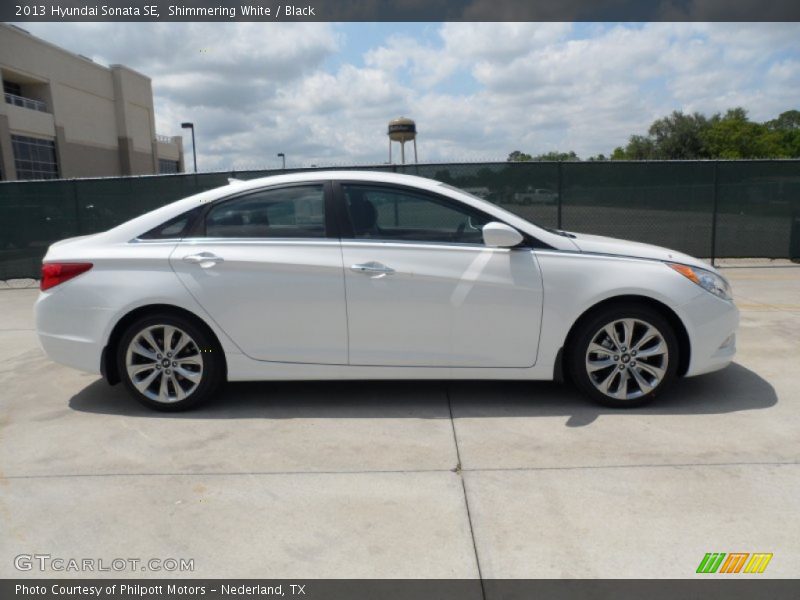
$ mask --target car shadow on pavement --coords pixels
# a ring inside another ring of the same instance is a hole
[[[532,391],[531,384],[516,382],[507,384],[502,400],[493,407],[484,399],[492,393],[487,387],[491,382],[473,382],[467,387],[461,382],[451,383],[451,395],[460,401],[454,405],[454,416],[459,417],[508,416],[528,417],[541,416],[567,416],[566,427],[580,427],[589,425],[602,415],[623,417],[634,415],[690,415],[717,414],[769,408],[777,404],[778,398],[772,385],[755,372],[737,363],[733,363],[722,371],[676,381],[670,389],[648,406],[623,410],[603,407],[590,401],[571,385],[548,382],[535,383]]]
[[[450,418],[451,414],[457,418],[504,417],[541,417],[564,416],[568,427],[590,426],[600,415],[669,415],[716,414],[769,408],[779,401],[772,385],[752,370],[735,363],[723,371],[677,381],[666,394],[647,407],[626,410],[610,409],[594,404],[569,385],[551,382],[465,381],[394,381],[260,382],[227,384],[215,399],[186,412],[174,413],[153,411],[137,403],[121,385],[109,386],[101,379],[94,382],[69,399],[69,407],[76,411],[134,417],[195,419],[259,418],[274,419],[331,418]]]

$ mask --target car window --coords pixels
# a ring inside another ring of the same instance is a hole
[[[213,207],[206,215],[205,228],[207,237],[235,238],[325,238],[325,208],[323,185],[309,185],[263,190],[224,202]]]
[[[482,226],[492,219],[476,209],[434,196],[399,188],[362,185],[343,185],[343,191],[355,239],[373,239],[453,243],[483,244]]]
[[[140,239],[175,239],[182,238],[189,227],[198,215],[200,209],[196,208],[171,219],[162,224],[139,236]]]

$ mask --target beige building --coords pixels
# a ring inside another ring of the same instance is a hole
[[[0,24],[0,73],[3,82],[4,102],[0,103],[0,180],[119,176],[185,171],[181,136],[169,137],[156,134],[151,82],[149,78],[122,65],[103,66],[35,37],[15,26]]]

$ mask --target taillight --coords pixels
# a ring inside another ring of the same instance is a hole
[[[42,265],[40,289],[45,290],[52,288],[91,269],[93,265],[92,263],[45,263]]]

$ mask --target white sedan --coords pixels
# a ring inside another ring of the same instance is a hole
[[[679,376],[693,376],[723,368],[733,359],[738,315],[728,283],[714,268],[688,255],[651,245],[542,228],[470,194],[430,179],[377,172],[315,171],[231,183],[169,204],[102,233],[57,242],[49,248],[42,267],[41,292],[35,307],[37,333],[42,347],[53,360],[90,373],[102,373],[109,383],[123,382],[135,397],[151,408],[181,410],[211,396],[224,381],[261,380],[429,379],[568,380],[595,400],[614,407],[636,407],[649,401]]]

